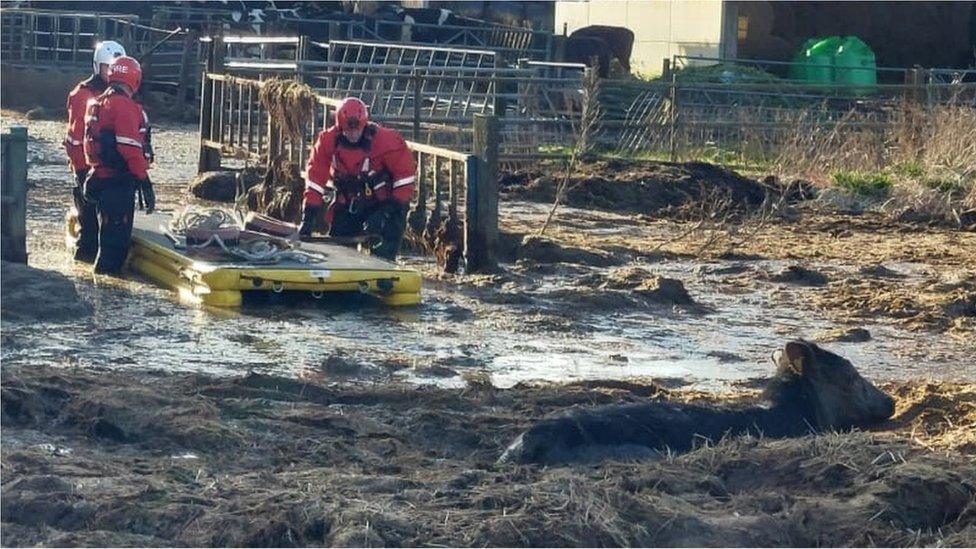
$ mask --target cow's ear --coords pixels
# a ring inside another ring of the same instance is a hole
[[[797,341],[793,341],[786,344],[783,352],[790,369],[795,373],[800,376],[804,375],[807,364],[808,351],[805,343]]]

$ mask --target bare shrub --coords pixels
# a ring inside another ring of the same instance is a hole
[[[676,213],[676,218],[685,220],[691,224],[678,235],[657,245],[652,251],[657,251],[670,245],[687,239],[695,249],[695,256],[710,253],[719,256],[733,254],[750,238],[759,230],[777,218],[783,216],[786,210],[786,193],[777,194],[769,193],[759,208],[752,208],[736,203],[728,189],[714,188],[701,188],[700,200],[689,203]]]
[[[542,236],[552,221],[561,202],[569,188],[571,177],[583,155],[590,151],[593,147],[595,130],[602,116],[602,112],[599,102],[600,82],[597,69],[595,66],[585,73],[583,83],[582,108],[579,125],[576,132],[577,136],[564,176],[557,186],[554,200],[549,212],[538,234]]]

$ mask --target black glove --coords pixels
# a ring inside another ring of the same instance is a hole
[[[348,197],[355,196],[363,192],[363,180],[358,176],[337,176],[333,178],[333,184],[338,193]]]
[[[304,204],[302,219],[299,229],[299,236],[303,238],[311,237],[312,232],[321,216],[324,206],[322,205],[314,205]]]
[[[136,180],[135,184],[137,193],[139,198],[139,202],[140,208],[144,209],[147,214],[150,214],[154,212],[156,204],[156,199],[153,186],[148,177],[141,180]]]
[[[152,140],[151,133],[152,135],[151,127],[147,127],[145,132],[143,149],[144,155],[149,163],[152,164],[154,163],[154,153],[152,145]]]
[[[390,175],[385,169],[380,171],[372,171],[363,176],[364,185],[371,189],[375,188],[379,184],[383,182],[390,183]]]

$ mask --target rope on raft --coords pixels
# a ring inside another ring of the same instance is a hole
[[[215,244],[226,254],[248,261],[266,263],[276,263],[287,260],[292,260],[301,263],[317,263],[325,261],[325,255],[298,249],[300,242],[291,242],[281,239],[257,239],[229,247],[218,234],[214,234],[202,244],[186,244],[186,235],[189,230],[196,229],[215,231],[226,228],[233,228],[243,230],[243,222],[232,212],[219,208],[204,208],[188,206],[171,220],[167,228],[178,249],[202,249]]]

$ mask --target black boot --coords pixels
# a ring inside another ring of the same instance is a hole
[[[370,247],[372,255],[391,261],[395,260],[399,250],[406,227],[406,217],[408,205],[402,204],[391,200],[383,203],[367,220],[365,224],[365,234],[378,236],[378,242],[371,242]]]
[[[299,230],[299,236],[302,238],[310,238],[314,229],[318,223],[318,221],[321,217],[323,209],[322,205],[313,206],[306,204],[303,209],[302,221]]]

